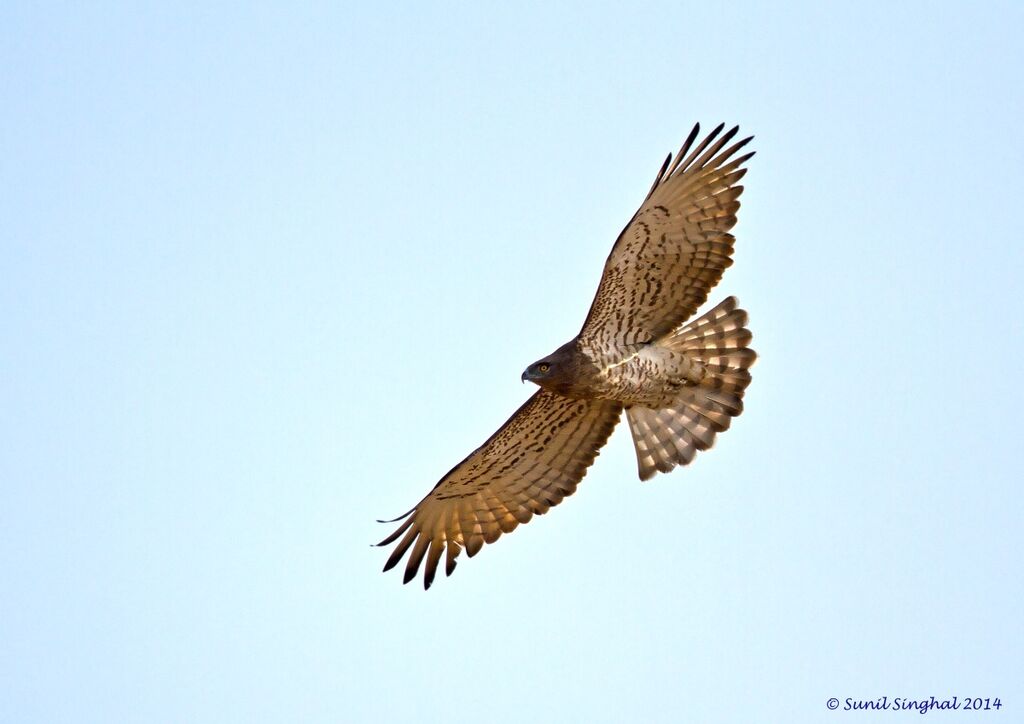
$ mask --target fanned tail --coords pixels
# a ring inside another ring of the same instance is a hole
[[[660,339],[656,344],[684,354],[703,368],[705,374],[699,383],[684,388],[672,406],[660,409],[632,406],[626,410],[637,455],[640,480],[650,479],[657,472],[668,472],[678,465],[686,465],[693,460],[697,452],[712,447],[717,433],[729,428],[732,418],[742,413],[744,392],[751,380],[749,368],[756,359],[756,353],[747,346],[753,337],[746,327],[747,313],[738,307],[736,297],[728,297],[713,309]]]

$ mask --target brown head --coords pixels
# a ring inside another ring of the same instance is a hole
[[[587,363],[576,349],[575,339],[549,355],[528,366],[521,376],[522,381],[531,381],[543,388],[566,396],[578,396],[582,383],[582,367]]]

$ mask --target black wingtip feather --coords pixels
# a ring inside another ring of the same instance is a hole
[[[429,550],[426,557],[424,572],[424,584],[425,590],[429,588],[435,577],[440,558],[446,548],[445,543],[438,538],[434,538],[431,542]]]
[[[696,123],[677,153],[674,161],[669,171],[670,176],[674,174],[679,166],[682,160],[690,150],[693,143],[697,137],[700,131],[700,123]]]
[[[671,168],[670,175],[674,175],[678,173],[684,173],[694,162],[712,143],[724,127],[724,123],[721,123],[710,132],[696,147],[691,149],[693,142],[696,138],[696,134],[692,132],[677,157]],[[695,130],[699,128],[699,123],[695,128]]]
[[[400,561],[414,541],[418,537],[421,532],[416,529],[411,529],[393,551],[385,566],[384,571],[390,570]]]
[[[719,158],[723,161],[733,155],[752,141],[754,137],[750,136],[737,142],[721,154]]]
[[[672,154],[670,153],[657,174],[655,179],[648,193],[646,198],[649,198],[664,180],[666,176],[666,173],[673,158]]]
[[[412,548],[406,568],[404,576],[405,582],[411,581],[416,576],[418,572],[424,557],[429,547],[430,541],[424,534],[418,537],[414,547]]]
[[[693,153],[694,157],[701,153],[700,157],[692,162],[694,167],[703,167],[710,162],[714,165],[716,165],[729,156],[735,151],[735,148],[731,148],[720,156],[716,157],[724,146],[738,133],[739,127],[735,126],[719,138],[715,140],[718,133],[725,124],[721,124],[713,133],[708,136],[698,149]]]
[[[457,564],[456,558],[461,552],[461,546],[453,541],[448,541],[446,552],[446,564],[445,569],[446,577],[451,576]]]
[[[676,155],[676,162],[684,156],[688,152],[694,141],[698,136],[700,132],[700,123],[695,123],[695,124],[686,138],[679,151]]]
[[[413,519],[410,519],[397,528],[393,533],[383,540],[375,545],[379,547],[388,545],[394,541],[411,526]]]
[[[416,509],[415,507],[393,519],[387,520],[382,520],[378,518],[376,522],[385,524],[397,522],[407,517],[413,513]]]

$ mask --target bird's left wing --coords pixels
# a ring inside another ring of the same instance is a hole
[[[405,569],[404,582],[409,583],[426,557],[424,587],[430,588],[442,553],[446,551],[446,574],[450,576],[463,547],[472,558],[483,546],[531,519],[534,514],[542,514],[572,494],[615,427],[622,409],[619,402],[571,399],[543,390],[537,392],[488,440],[440,480],[431,492],[403,518],[407,518],[392,534],[378,545],[388,545],[402,538],[384,566],[385,572],[395,566],[411,548],[411,553]]]
[[[733,236],[727,232],[734,226],[743,187],[737,184],[747,170],[742,166],[754,153],[735,156],[752,138],[727,145],[739,131],[736,127],[719,136],[724,126],[719,126],[698,143],[699,125],[695,127],[677,155],[666,159],[645,201],[618,238],[606,262],[599,288],[579,337],[584,346],[595,350],[613,349],[654,340],[671,331],[695,312],[731,262]]]

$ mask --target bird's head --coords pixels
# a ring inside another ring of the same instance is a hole
[[[557,361],[546,358],[533,363],[528,366],[521,376],[522,382],[531,381],[543,386],[544,382],[557,376]]]
[[[577,367],[576,360],[569,345],[565,345],[555,352],[539,360],[528,366],[521,376],[522,382],[531,381],[546,389],[566,394],[576,381],[577,375]]]

